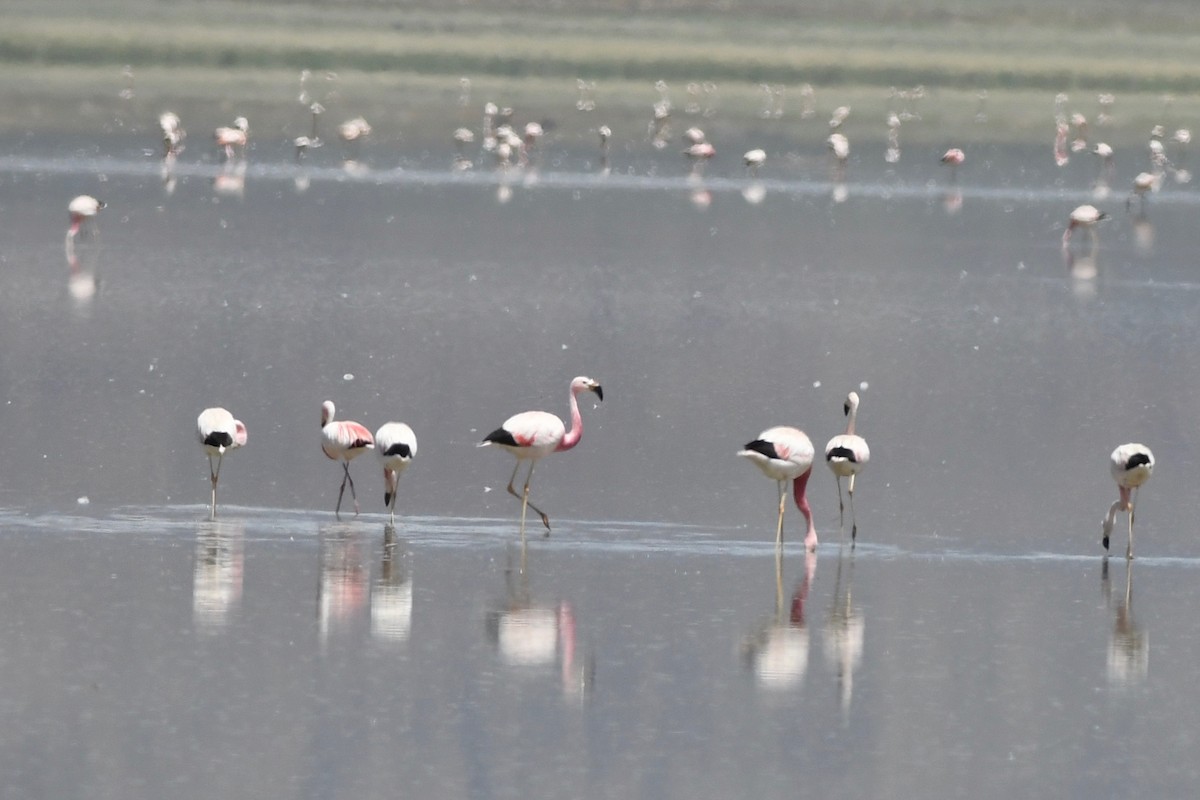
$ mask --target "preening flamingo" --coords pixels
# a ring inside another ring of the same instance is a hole
[[[517,461],[507,487],[510,494],[522,500],[521,534],[524,539],[527,508],[533,509],[541,518],[549,537],[550,523],[548,516],[529,501],[530,484],[537,461],[548,454],[573,449],[581,440],[583,429],[577,396],[584,391],[593,391],[599,399],[604,400],[601,384],[588,377],[580,376],[573,379],[570,385],[569,406],[572,426],[568,431],[559,417],[544,411],[527,411],[510,417],[502,426],[486,436],[477,446],[497,445],[515,456]],[[529,461],[529,469],[522,494],[517,494],[513,484],[523,461]]]
[[[210,518],[215,519],[217,504],[217,490],[219,475],[224,454],[245,445],[247,441],[247,430],[245,424],[238,420],[225,408],[211,407],[201,412],[197,419],[197,436],[208,457],[210,466],[211,496],[211,507]],[[218,459],[214,469],[213,460],[214,455]]]
[[[785,481],[793,481],[794,502],[808,523],[804,543],[807,550],[815,550],[818,542],[810,506],[806,496],[806,489],[814,458],[814,448],[810,439],[804,432],[794,427],[778,426],[765,431],[739,451],[738,455],[750,459],[768,477],[778,481],[779,496],[776,546],[781,548],[784,511],[786,503]]]
[[[1065,248],[1069,243],[1074,229],[1078,227],[1084,227],[1088,232],[1090,237],[1094,236],[1094,226],[1099,222],[1108,218],[1107,214],[1090,205],[1081,205],[1074,209],[1069,216],[1069,224],[1064,232],[1062,241]]]
[[[1103,533],[1102,544],[1107,554],[1110,536],[1118,511],[1125,510],[1129,515],[1128,540],[1126,558],[1133,559],[1134,502],[1138,488],[1150,478],[1155,464],[1154,457],[1149,448],[1139,443],[1122,444],[1114,450],[1110,458],[1110,471],[1119,488],[1119,499],[1113,503],[1105,517],[1102,526]]]
[[[359,512],[354,484],[348,470],[350,461],[367,450],[374,448],[374,440],[370,431],[360,423],[352,421],[334,420],[335,406],[333,401],[323,401],[321,421],[322,450],[329,459],[342,461],[344,471],[344,477],[339,492],[335,515],[340,518],[340,504],[348,481],[354,502],[356,516]]]
[[[839,526],[844,525],[844,511],[840,483],[842,477],[848,477],[848,490],[852,515],[852,545],[856,538],[857,531],[856,518],[854,512],[853,497],[856,476],[870,459],[870,450],[865,440],[854,432],[860,399],[856,392],[850,392],[844,404],[844,412],[847,417],[846,433],[831,438],[825,449],[825,455],[828,466],[835,475],[837,480],[839,503]]]
[[[232,160],[237,150],[244,158],[248,140],[248,122],[246,118],[239,116],[234,120],[233,127],[220,127],[215,130],[214,135],[217,146],[223,148],[226,160]]]
[[[383,468],[385,487],[385,505],[389,510],[389,519],[394,521],[394,511],[399,477],[417,455],[417,443],[415,435],[410,426],[400,422],[388,422],[379,428],[374,437],[376,450],[383,463]]]

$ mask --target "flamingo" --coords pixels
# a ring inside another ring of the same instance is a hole
[[[1065,247],[1069,244],[1073,231],[1077,227],[1087,228],[1090,236],[1094,236],[1093,227],[1100,221],[1107,219],[1108,215],[1091,205],[1085,204],[1074,209],[1069,216],[1069,224],[1063,235],[1063,246]]]
[[[951,181],[956,181],[957,170],[965,161],[965,155],[963,150],[959,148],[951,148],[946,151],[940,160],[942,164],[951,166]]]
[[[601,385],[590,377],[580,376],[571,380],[569,401],[571,428],[566,430],[563,421],[554,415],[543,411],[527,411],[510,417],[502,426],[486,436],[477,446],[497,445],[514,455],[517,461],[507,487],[508,493],[522,500],[521,535],[524,540],[527,507],[539,514],[549,537],[550,523],[548,516],[529,501],[530,485],[532,474],[538,460],[551,453],[570,450],[580,442],[583,431],[577,396],[584,391],[593,391],[602,402],[603,394]],[[518,471],[523,461],[529,461],[529,468],[522,495],[516,492],[513,485]]]
[[[214,135],[217,146],[224,148],[226,160],[232,160],[236,151],[240,151],[244,158],[248,140],[248,122],[245,117],[239,116],[234,120],[233,127],[220,127],[215,130]]]
[[[856,418],[860,400],[858,394],[852,391],[848,395],[844,404],[844,412],[847,417],[847,426],[845,434],[834,436],[827,444],[825,451],[827,464],[836,476],[839,499],[840,526],[844,524],[844,511],[840,483],[842,477],[848,477],[848,490],[852,515],[852,547],[856,537],[857,529],[853,503],[853,495],[856,476],[870,459],[870,451],[866,441],[855,433]]]
[[[850,150],[848,139],[844,134],[838,133],[833,133],[827,139],[827,144],[834,157],[840,166],[844,164],[848,158]]]
[[[208,456],[210,467],[210,478],[212,490],[210,519],[215,519],[217,504],[217,489],[220,470],[224,454],[245,445],[247,441],[247,430],[244,423],[234,418],[227,409],[219,407],[211,407],[201,412],[197,419],[197,429],[198,439]],[[217,459],[215,470],[212,463],[215,455]]]
[[[738,455],[750,459],[768,477],[777,481],[779,494],[776,547],[781,549],[784,511],[786,504],[785,481],[792,480],[794,501],[807,522],[807,529],[804,541],[807,550],[814,551],[819,543],[806,493],[806,486],[810,476],[815,452],[811,440],[803,431],[793,427],[777,426],[764,431],[754,440],[745,445]]]
[[[370,431],[358,422],[350,421],[334,421],[335,407],[333,401],[323,401],[321,421],[322,450],[326,456],[332,460],[341,460],[344,468],[344,477],[339,492],[335,515],[340,518],[340,505],[347,482],[350,486],[355,506],[355,515],[359,513],[354,484],[348,470],[350,461],[367,450],[374,448],[374,440]]]
[[[1146,194],[1157,190],[1159,184],[1160,176],[1156,174],[1147,172],[1143,172],[1134,177],[1132,192],[1127,199],[1126,204],[1126,210],[1130,208],[1134,196],[1137,196],[1144,210]]]
[[[352,158],[356,158],[360,147],[361,141],[372,133],[372,128],[364,118],[360,116],[342,123],[338,128],[338,136],[347,146]]]
[[[417,441],[411,427],[402,422],[388,422],[379,428],[374,437],[377,452],[383,463],[385,487],[385,505],[389,510],[389,519],[394,522],[394,511],[399,477],[415,457],[417,452]]]
[[[762,149],[753,149],[744,153],[743,160],[745,165],[752,175],[757,176],[758,170],[765,163],[766,157],[766,152]]]
[[[691,145],[683,151],[683,154],[694,161],[700,161],[709,159],[715,156],[715,146],[711,143],[706,141],[702,141]]]
[[[161,114],[159,118],[160,128],[163,136],[164,150],[164,157],[177,156],[183,149],[183,142],[186,138],[186,132],[183,128],[179,116],[173,112],[167,111]]]
[[[68,207],[70,226],[67,235],[69,239],[77,236],[85,223],[95,217],[99,210],[106,207],[106,203],[88,195],[80,195],[71,200]]]
[[[1102,544],[1107,554],[1111,533],[1117,512],[1123,510],[1129,513],[1128,541],[1126,555],[1127,560],[1133,559],[1134,500],[1138,488],[1150,479],[1154,466],[1154,456],[1148,447],[1139,443],[1127,443],[1116,448],[1110,456],[1110,471],[1119,488],[1119,499],[1112,504],[1102,523],[1103,536]]]

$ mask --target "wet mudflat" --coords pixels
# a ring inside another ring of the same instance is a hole
[[[1055,172],[1042,148],[992,150],[952,188],[937,167],[854,160],[840,190],[819,159],[767,176],[760,203],[738,167],[714,167],[698,185],[674,159],[597,178],[588,154],[562,153],[560,170],[451,176],[449,155],[373,164],[367,173],[253,157],[239,193],[212,164],[181,164],[169,194],[153,161],[133,151],[16,142],[0,182],[5,231],[0,327],[5,457],[0,480],[1,591],[4,793],[140,797],[268,793],[284,796],[647,796],[953,796],[1181,794],[1193,785],[1196,542],[1191,486],[1199,465],[1192,398],[1197,397],[1196,193],[1173,185],[1126,214],[1123,173],[1103,207],[1115,218],[1061,251],[1066,213],[1090,197],[1091,172]],[[809,490],[823,546],[806,560],[793,508],[779,572],[773,549],[775,487],[734,453],[773,424],[803,426],[819,448],[844,427],[840,403],[851,388],[863,395],[859,426],[874,455],[857,488],[858,549],[840,548],[834,478],[818,464]],[[504,492],[512,461],[473,444],[514,412],[537,407],[565,415],[568,380],[579,373],[603,382],[606,401],[583,403],[583,444],[539,465],[533,493],[554,523],[553,537],[518,546],[516,501]],[[364,515],[333,518],[340,469],[319,454],[319,404],[326,398],[371,429],[396,418],[416,429],[421,452],[400,483],[401,518],[387,531],[379,469],[369,455],[352,464]],[[1138,505],[1138,560],[1102,563],[1098,522],[1116,495],[1106,457],[1125,440],[1150,444],[1160,462]],[[225,461],[219,522],[206,521],[207,464],[194,439],[195,414],[213,403],[228,406],[249,426],[249,445]],[[73,264],[64,257],[65,203],[85,191],[109,202]]]

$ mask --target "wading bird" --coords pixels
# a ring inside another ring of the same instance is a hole
[[[197,436],[208,457],[210,466],[211,496],[211,505],[210,518],[215,519],[217,504],[217,490],[219,475],[224,454],[245,445],[247,441],[247,427],[226,409],[220,407],[206,408],[197,418]],[[214,455],[218,459],[214,469],[213,460]]]
[[[951,182],[956,181],[958,167],[962,165],[965,161],[965,155],[962,149],[956,148],[951,148],[946,151],[940,160],[942,164],[950,166],[951,172]]]
[[[759,168],[765,163],[766,157],[766,152],[762,149],[752,149],[744,154],[743,159],[745,166],[752,176],[757,176]]]
[[[1133,533],[1135,509],[1134,502],[1138,488],[1150,478],[1154,467],[1154,457],[1149,448],[1139,443],[1122,444],[1114,450],[1110,458],[1110,471],[1119,488],[1119,499],[1112,504],[1102,523],[1102,544],[1107,554],[1109,547],[1110,536],[1117,512],[1123,510],[1128,512],[1128,538],[1126,559],[1133,559]]]
[[[223,148],[226,160],[233,160],[236,151],[244,158],[248,141],[248,122],[246,118],[240,116],[235,119],[232,127],[220,127],[215,130],[214,136],[217,146]]]
[[[416,456],[417,450],[416,436],[409,425],[398,422],[388,422],[379,428],[374,437],[376,450],[383,463],[383,468],[385,487],[385,505],[389,510],[389,519],[394,521],[394,511],[399,477]]]
[[[335,407],[333,401],[323,401],[321,421],[322,450],[329,459],[343,461],[344,477],[339,492],[335,515],[340,518],[340,507],[347,481],[350,486],[355,507],[355,515],[359,513],[354,484],[348,470],[350,461],[367,450],[374,448],[374,440],[370,431],[358,422],[350,421],[334,421]]]
[[[1069,224],[1064,232],[1062,241],[1065,248],[1070,242],[1075,227],[1083,227],[1088,231],[1089,237],[1094,237],[1094,227],[1099,221],[1107,219],[1108,215],[1091,205],[1081,205],[1074,209],[1069,216]]]
[[[849,502],[852,514],[852,546],[856,538],[857,530],[853,499],[856,476],[870,459],[870,451],[866,441],[854,432],[860,399],[856,392],[849,392],[844,405],[844,412],[848,419],[846,433],[831,438],[825,449],[825,455],[828,466],[836,476],[839,500],[839,528],[844,524],[844,509],[840,484],[841,477],[848,477]]]
[[[67,235],[69,239],[77,236],[82,228],[87,222],[95,217],[99,210],[105,208],[106,204],[89,195],[81,195],[76,197],[70,202],[68,207],[70,226]]]
[[[593,391],[601,401],[603,397],[601,385],[590,377],[578,376],[571,381],[569,402],[571,427],[568,431],[560,418],[545,411],[527,411],[510,417],[502,426],[486,436],[478,446],[497,445],[514,455],[517,461],[507,487],[508,493],[522,500],[521,534],[524,539],[527,508],[534,510],[541,518],[549,537],[550,523],[548,516],[529,501],[531,476],[538,460],[550,453],[569,450],[578,444],[584,434],[577,396],[584,391]],[[513,485],[519,468],[524,460],[530,463],[522,495],[518,494]]]
[[[807,529],[804,543],[807,550],[815,550],[818,542],[810,506],[806,496],[806,489],[814,458],[814,448],[810,439],[804,432],[794,427],[778,426],[762,432],[758,438],[748,443],[738,454],[751,460],[768,477],[777,481],[779,494],[776,546],[781,548],[784,512],[786,503],[786,481],[792,481],[794,501],[807,522]]]

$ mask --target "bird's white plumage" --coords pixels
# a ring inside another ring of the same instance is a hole
[[[1122,444],[1114,450],[1110,458],[1110,471],[1118,486],[1125,488],[1136,488],[1144,484],[1151,476],[1154,466],[1154,458],[1150,449],[1144,445],[1139,443]],[[1136,459],[1137,464],[1131,464],[1137,455],[1143,457]]]
[[[778,481],[793,480],[803,474],[811,468],[815,453],[813,445],[807,434],[797,428],[788,426],[777,426],[765,430],[757,437],[757,441],[764,441],[773,444],[776,456],[772,457],[753,449],[746,449],[739,451],[738,455],[747,458],[758,467],[768,477]]]
[[[235,419],[231,412],[221,407],[207,408],[197,418],[197,432],[199,441],[208,453],[212,455],[220,455],[225,452],[245,445],[247,440],[246,426],[239,420]],[[231,443],[227,445],[206,443],[213,433],[227,434]]]
[[[69,214],[73,217],[84,218],[94,217],[100,209],[104,208],[105,204],[94,197],[87,195],[81,195],[72,199],[68,207]]]

